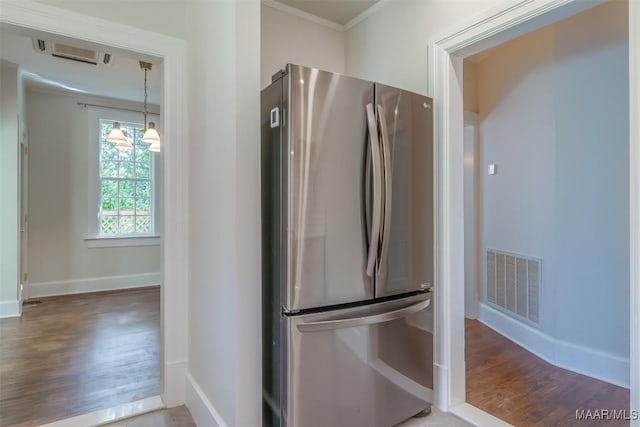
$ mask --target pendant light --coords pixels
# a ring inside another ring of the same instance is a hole
[[[126,130],[122,131],[122,132],[124,139],[116,141],[115,146],[118,149],[129,150],[133,149],[133,145],[132,141],[128,136]]]
[[[152,64],[144,61],[140,61],[140,66],[144,71],[144,121],[145,131],[141,141],[151,144],[149,148],[150,151],[159,152],[160,150],[160,138],[159,134],[155,128],[155,122],[149,122],[147,126],[147,71],[152,69]]]
[[[121,130],[120,123],[118,122],[114,122],[112,129],[106,139],[107,142],[115,143],[116,148],[121,149],[132,149],[133,145],[127,135],[126,131]]]
[[[106,141],[114,143],[116,143],[120,141],[124,141],[126,138],[122,131],[120,127],[120,123],[116,121],[113,125],[112,129],[106,139]]]

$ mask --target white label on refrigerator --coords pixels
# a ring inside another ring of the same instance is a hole
[[[279,108],[278,107],[274,108],[270,111],[270,126],[271,128],[275,128],[279,126],[279,116],[280,118],[279,112]]]

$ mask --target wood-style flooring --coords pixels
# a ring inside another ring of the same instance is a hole
[[[598,421],[576,420],[576,409],[602,409],[629,410],[630,399],[629,390],[582,375],[553,366],[477,321],[466,319],[465,323],[466,329],[466,401],[471,404],[517,427],[622,426],[629,426],[629,421]]]
[[[160,394],[160,292],[158,287],[141,289],[44,298],[24,304],[21,318],[0,319],[0,426],[34,426],[126,403]]]

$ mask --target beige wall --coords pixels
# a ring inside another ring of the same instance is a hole
[[[346,73],[353,76],[376,81],[423,94],[427,94],[428,70],[428,55],[427,48],[430,38],[452,27],[489,8],[500,4],[504,0],[391,0],[378,11],[346,32],[345,63]]]
[[[77,105],[77,101],[90,102],[95,99],[58,93],[28,90],[26,102],[30,152],[29,165],[29,228],[28,251],[30,284],[160,272],[160,246],[109,248],[88,248],[85,239],[92,236],[88,232],[89,201],[89,174],[98,172],[89,169],[89,145],[97,142],[90,139],[88,108]]]
[[[19,162],[18,119],[20,109],[19,102],[19,79],[17,66],[4,61],[0,61],[0,199],[3,203],[0,207],[0,317],[9,314],[4,310],[15,311],[15,304],[18,299],[19,265],[18,249],[19,245],[19,226],[18,209],[19,191],[18,184]],[[8,304],[12,304],[10,310]]]
[[[463,93],[464,111],[470,111],[468,112],[478,113],[477,88],[477,63],[465,59],[463,62]]]
[[[329,71],[340,73],[344,73],[344,33],[293,15],[281,11],[265,5],[261,5],[261,89],[271,84],[271,76],[284,67],[287,63],[291,63],[318,68]]]
[[[185,32],[185,4],[187,0],[94,0],[36,0],[38,2],[111,21],[178,38],[184,38]]]

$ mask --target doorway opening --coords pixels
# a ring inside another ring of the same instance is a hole
[[[5,362],[0,407],[4,424],[41,424],[159,396],[161,392],[160,342],[161,224],[162,162],[142,140],[146,107],[138,102],[142,95],[142,76],[135,53],[100,54],[96,65],[49,54],[45,45],[52,44],[52,50],[77,49],[74,53],[109,52],[108,47],[70,39],[62,41],[51,34],[13,31],[2,29],[3,86],[10,79],[17,93],[18,141],[22,170],[18,170],[20,194],[20,280],[17,292],[21,317],[0,319],[3,338],[0,355]],[[149,79],[150,119],[160,124],[158,118],[161,81],[158,70]],[[115,122],[120,122],[133,145],[132,149],[120,149],[105,139]],[[126,90],[127,99],[108,97],[105,94],[121,94]],[[113,63],[100,63],[100,58],[108,56]],[[119,82],[126,77],[129,85]],[[3,95],[3,105],[9,102]]]
[[[581,412],[605,407],[620,412],[629,411],[629,259],[629,173],[627,162],[629,148],[628,75],[628,10],[626,2],[608,2],[464,59],[466,107],[477,112],[478,162],[474,162],[473,181],[465,180],[465,196],[479,190],[478,200],[465,199],[465,216],[475,217],[476,230],[465,227],[465,249],[477,240],[482,242],[471,258],[479,261],[477,270],[465,260],[465,276],[465,289],[479,289],[481,297],[471,302],[479,306],[478,314],[465,312],[466,401],[512,424],[558,423],[571,424]],[[589,100],[594,100],[599,107],[596,112]]]
[[[187,297],[184,287],[187,282],[186,247],[186,178],[186,150],[178,144],[187,140],[185,115],[186,93],[184,86],[186,70],[186,46],[183,40],[92,17],[34,2],[27,4],[17,1],[6,0],[3,4],[3,12],[0,16],[0,29],[22,33],[50,34],[62,40],[90,40],[94,45],[107,46],[113,53],[132,52],[148,62],[153,62],[153,57],[162,61],[160,69],[163,77],[161,96],[163,126],[161,162],[165,179],[160,198],[164,206],[162,218],[158,221],[162,225],[160,309],[160,369],[161,397],[140,401],[127,407],[122,406],[94,414],[100,417],[100,422],[122,418],[163,406],[172,407],[184,403],[184,380],[187,361],[186,342],[187,319],[186,315]],[[90,421],[78,421],[87,425],[97,421]]]
[[[530,9],[517,7],[506,11],[492,10],[476,22],[480,22],[442,38],[434,43],[430,58],[433,65],[434,80],[433,91],[435,98],[443,100],[439,110],[441,116],[437,133],[441,141],[440,154],[442,165],[439,175],[443,183],[440,188],[447,189],[447,193],[440,195],[443,230],[439,237],[441,244],[439,269],[440,280],[446,283],[439,319],[441,323],[440,330],[444,332],[451,331],[451,341],[440,342],[438,351],[443,365],[435,367],[442,372],[444,387],[439,395],[441,402],[453,412],[469,420],[476,422],[494,422],[499,424],[501,421],[467,403],[466,392],[464,349],[464,312],[461,307],[454,306],[465,296],[464,278],[456,272],[463,271],[462,258],[455,254],[463,253],[465,240],[464,233],[456,231],[462,228],[464,216],[451,214],[463,210],[463,129],[463,59],[495,47],[502,43],[573,16],[573,20],[580,19],[579,13],[605,2],[588,3],[576,1],[561,5],[542,4]],[[549,280],[544,281],[545,261],[539,254],[516,248],[491,247],[490,256],[495,264],[487,262],[487,254],[483,253],[478,265],[485,268],[479,276],[483,283],[481,298],[499,298],[503,301],[509,301],[505,288],[502,295],[498,295],[495,281],[499,279],[504,284],[508,274],[515,277],[514,281],[518,284],[517,263],[523,263],[528,268],[531,260],[532,280],[541,290]],[[612,336],[608,336],[606,341],[609,345],[615,340],[630,349],[630,356],[609,357],[613,354],[600,351],[591,352],[602,359],[602,355],[620,366],[626,366],[626,371],[613,369],[609,372],[626,382],[630,390],[631,410],[637,401],[634,397],[637,387],[637,371],[634,367],[637,362],[637,342],[634,338],[634,333],[637,329],[637,293],[634,284],[636,279],[632,263],[625,279],[618,281],[618,290],[623,286],[627,291],[612,297],[612,301],[604,301],[605,305],[616,302],[616,298],[625,300],[619,305],[623,318],[630,294],[632,303],[622,330]],[[577,118],[583,118],[568,107],[574,101],[584,99],[580,94],[577,83],[585,78],[576,78],[563,85],[558,85],[547,91],[540,91],[533,95],[531,105],[546,96],[558,94],[566,97],[559,103],[558,110],[561,114],[558,121],[560,128],[558,135],[562,136],[561,140],[575,140],[571,132],[578,134],[583,130],[578,124]],[[626,125],[616,122],[615,132],[627,132],[626,136],[617,139],[625,144],[620,151],[625,155],[622,168],[623,176],[623,187],[634,189],[634,171],[637,165],[634,161],[634,142],[637,135],[634,131],[633,122],[628,122],[629,114],[633,115],[634,102],[631,102],[631,111],[627,110],[617,115],[627,120]],[[577,225],[585,225],[585,215],[577,215],[575,210],[571,209],[580,197],[569,190],[580,187],[581,181],[570,180],[571,175],[568,176],[559,191],[563,196],[559,201],[565,204],[554,210],[565,215],[556,221],[565,221],[573,216],[579,219],[566,226],[562,223],[563,227],[555,238],[565,237],[561,234],[581,234],[575,232]],[[627,248],[618,251],[615,260],[627,261],[634,252],[634,229],[638,219],[633,208],[635,191],[628,192],[623,189],[620,194],[628,208],[620,210],[627,216],[619,221],[624,226],[630,225],[625,234],[621,234],[616,242],[627,242]],[[563,339],[574,338],[579,345],[562,346],[555,337],[552,343],[555,347],[551,350],[558,359],[567,359],[579,352],[583,352],[586,346],[579,341],[583,336],[576,331],[570,333],[565,320],[555,331]],[[629,63],[634,64],[637,59],[634,52],[629,48],[627,63],[617,67],[623,78],[608,83],[616,86],[616,92],[622,86],[618,95],[626,96],[626,100],[637,95],[634,91],[635,74],[627,68]],[[505,173],[505,167],[511,164],[509,160],[499,162],[484,158],[480,158],[480,172],[486,181]],[[580,64],[580,55],[573,55],[567,52],[567,45],[560,43],[556,46],[565,56],[565,73],[552,77],[552,83],[573,74]],[[570,158],[573,153],[578,152],[572,164],[560,172],[585,169],[580,164],[584,156],[578,144],[572,151],[565,147],[554,160]],[[634,4],[629,3],[629,33],[624,42],[633,43],[637,36],[637,11]],[[495,294],[490,295],[486,288],[486,264],[492,265],[495,273],[496,263],[500,262],[502,277],[490,277]],[[538,299],[537,319],[535,307],[523,305],[533,314],[530,320],[528,311],[524,313],[525,319],[534,324],[541,321],[543,300]],[[530,164],[520,168],[527,170],[540,165],[539,153],[529,153]],[[536,340],[534,344],[541,341],[540,328],[527,324],[528,328],[535,332],[530,336]],[[511,223],[503,223],[503,227],[512,230],[512,234],[523,233],[523,228],[519,229]],[[544,118],[548,111],[538,109],[533,111],[536,118]],[[601,189],[599,181],[594,188],[606,198],[613,196]],[[497,309],[498,315],[493,316],[502,322],[509,315]],[[562,43],[577,43],[576,36],[563,38]],[[562,308],[575,308],[576,301],[565,303]],[[511,69],[523,68],[523,60],[512,65]],[[513,82],[504,81],[499,84],[511,85],[512,90],[518,89]],[[584,111],[583,116],[594,122],[590,111]],[[572,293],[565,291],[557,296],[567,299]],[[630,152],[632,159],[630,169],[625,171]],[[570,252],[562,245],[559,252],[565,255]],[[583,365],[588,357],[573,359]],[[582,40],[582,44],[577,44],[583,49],[588,49],[589,45]],[[568,274],[566,269],[560,277],[564,283]],[[587,143],[592,135],[577,138]],[[596,67],[587,73],[596,73],[603,68]],[[624,100],[617,103],[617,108],[627,105]],[[587,250],[588,246],[584,244],[576,251]],[[505,105],[498,102],[493,106],[497,109]],[[610,2],[620,4],[627,8],[627,2]],[[547,304],[544,309],[555,308],[553,304]],[[599,324],[595,332],[600,333],[603,329]],[[485,307],[480,306],[480,318]],[[504,136],[508,139],[511,134],[507,131]],[[568,268],[568,263],[564,262],[562,268]],[[581,365],[582,373],[589,373]],[[592,150],[594,144],[586,144]],[[491,206],[495,207],[500,204],[494,202]],[[584,271],[594,266],[585,266]],[[599,96],[598,88],[589,88],[595,90]],[[521,267],[520,272],[529,270]],[[630,87],[624,87],[627,80]],[[543,142],[547,142],[548,138],[542,138]],[[620,168],[616,168],[616,173],[620,173]],[[539,272],[537,281],[535,271]],[[583,314],[577,318],[585,319]],[[532,81],[523,79],[527,84]],[[575,99],[568,95],[575,94]],[[515,263],[517,268],[510,268]],[[607,63],[604,68],[613,64]],[[607,104],[610,111],[612,105]],[[515,125],[523,125],[520,121]],[[553,172],[557,172],[554,164]],[[577,275],[583,274],[581,269]],[[612,377],[609,381],[616,382]],[[596,233],[602,232],[597,228]],[[493,131],[499,128],[494,126]],[[587,216],[593,212],[587,212]]]

